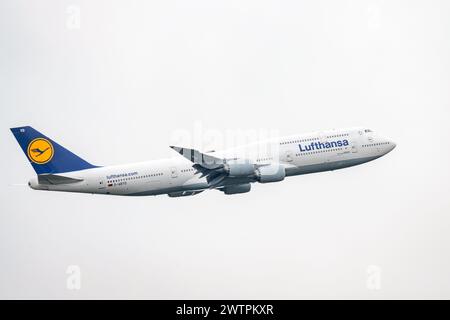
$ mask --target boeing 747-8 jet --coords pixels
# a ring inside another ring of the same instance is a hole
[[[31,188],[37,190],[59,191],[132,196],[141,196],[167,194],[171,197],[191,196],[209,189],[217,189],[228,195],[250,192],[252,183],[271,183],[283,181],[287,177],[311,173],[340,169],[366,163],[387,154],[395,148],[395,143],[376,134],[371,130],[363,127],[301,134],[262,141],[231,149],[220,151],[201,152],[194,149],[174,146],[170,147],[180,154],[176,157],[139,163],[109,166],[99,166],[89,163],[46,136],[29,126],[11,128],[13,134],[30,162],[37,175],[27,183]]]

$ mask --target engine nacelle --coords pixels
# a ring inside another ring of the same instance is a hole
[[[269,165],[260,167],[256,170],[256,177],[259,182],[262,183],[278,182],[284,180],[286,174],[284,166],[277,164],[273,164]]]
[[[255,171],[255,167],[254,164],[250,163],[227,163],[224,168],[225,172],[227,172],[230,177],[244,177],[252,175],[254,175]]]
[[[246,183],[248,184],[242,184],[226,186],[222,189],[223,192],[228,195],[234,194],[245,193],[250,191],[251,190],[251,186],[250,183]]]

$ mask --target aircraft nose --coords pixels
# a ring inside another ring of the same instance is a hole
[[[391,149],[392,150],[396,147],[396,143],[392,141],[390,141]]]
[[[396,143],[391,140],[387,140],[389,144],[388,145],[387,153],[392,151],[396,146]]]

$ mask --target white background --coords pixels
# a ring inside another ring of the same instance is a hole
[[[450,298],[450,172],[449,121],[450,111],[450,5],[449,1],[198,1],[6,1],[0,1],[0,141],[2,177],[0,184],[0,298],[233,298],[237,299],[326,298]],[[35,174],[8,128],[29,124],[94,164],[104,165],[132,162],[174,156],[168,147],[179,130],[193,135],[196,127],[215,132],[275,131],[282,135],[363,125],[396,142],[398,147],[387,156],[362,166],[331,172],[295,177],[278,184],[255,185],[250,193],[230,197],[214,190],[192,197],[173,199],[164,196],[135,198],[33,191],[24,185]],[[81,267],[81,290],[68,290],[66,269],[72,264]],[[375,265],[377,284],[373,287],[370,268]]]

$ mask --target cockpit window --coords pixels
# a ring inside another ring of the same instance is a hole
[[[369,129],[365,129],[365,131],[364,129],[365,133],[370,133],[373,131]]]

